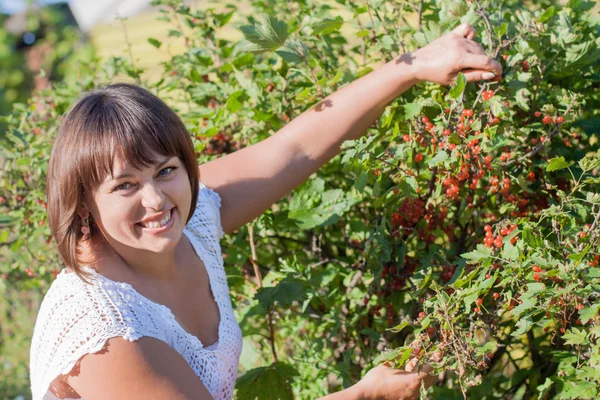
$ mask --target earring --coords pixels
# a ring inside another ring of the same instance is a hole
[[[83,235],[84,235],[84,239],[86,240],[89,238],[90,228],[89,223],[89,219],[87,218],[82,218],[82,225],[80,229]]]

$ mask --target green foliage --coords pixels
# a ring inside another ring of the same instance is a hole
[[[195,11],[176,1],[156,1],[165,8],[160,18],[174,23],[172,36],[148,41],[166,53],[178,37],[185,39],[187,49],[162,64],[164,72],[158,81],[147,82],[126,56],[114,58],[103,66],[93,60],[82,64],[79,82],[59,84],[5,118],[9,129],[1,151],[6,162],[1,172],[0,237],[5,252],[0,271],[9,286],[46,289],[61,266],[45,225],[43,189],[50,143],[63,114],[82,91],[123,76],[139,80],[178,111],[191,133],[200,163],[261,141],[341,87],[375,69],[378,63],[425,45],[465,20],[474,25],[484,48],[504,65],[503,82],[467,83],[463,76],[450,88],[421,83],[391,103],[377,123],[362,138],[344,143],[342,153],[252,224],[223,239],[222,244],[233,302],[244,334],[249,339],[258,364],[245,363],[237,387],[239,398],[313,398],[355,383],[374,362],[406,363],[415,347],[422,347],[422,361],[438,350],[445,355],[434,367],[446,370],[442,385],[431,388],[426,395],[433,399],[596,398],[600,390],[599,363],[600,212],[598,134],[600,117],[599,20],[590,16],[591,1],[573,0],[564,5],[545,0],[528,10],[517,0],[491,4],[449,0],[422,3],[420,32],[403,17],[417,14],[419,2],[254,2],[246,18],[232,5]],[[240,42],[223,39],[219,29],[232,24],[239,16]]]

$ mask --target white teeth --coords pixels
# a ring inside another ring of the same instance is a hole
[[[172,210],[171,210],[159,221],[154,221],[150,222],[142,223],[142,226],[149,228],[154,229],[162,227],[168,223],[171,217]]]

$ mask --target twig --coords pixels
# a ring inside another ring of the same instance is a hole
[[[125,18],[119,18],[120,21],[127,46],[128,52],[130,57],[130,61],[132,66],[132,69],[136,72],[135,77],[136,75],[136,83],[141,86],[141,82],[139,74],[136,69],[135,66],[131,43],[129,39],[125,22]]]
[[[419,1],[418,12],[418,24],[417,31],[419,32],[421,31],[422,19],[422,14],[423,0],[421,0]]]
[[[248,226],[249,239],[251,250],[252,256],[250,260],[253,266],[254,272],[258,280],[258,284],[259,288],[263,288],[262,276],[258,264],[256,251],[254,242],[253,225]],[[275,334],[272,316],[272,308],[270,308],[267,313],[267,317],[269,332],[269,341],[272,353],[273,363],[278,361],[275,345]]]
[[[481,5],[478,0],[475,0],[475,4],[477,5],[477,13],[483,18],[486,25],[487,31],[488,45],[488,49],[491,54],[493,47],[492,31],[493,32],[489,18],[487,14]]]

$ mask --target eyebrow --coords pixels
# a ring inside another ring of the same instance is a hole
[[[134,174],[128,173],[124,173],[114,177],[113,176],[111,180],[119,180],[121,179],[134,177]],[[165,157],[162,162],[159,164],[157,169],[159,169],[173,159],[175,157]]]

